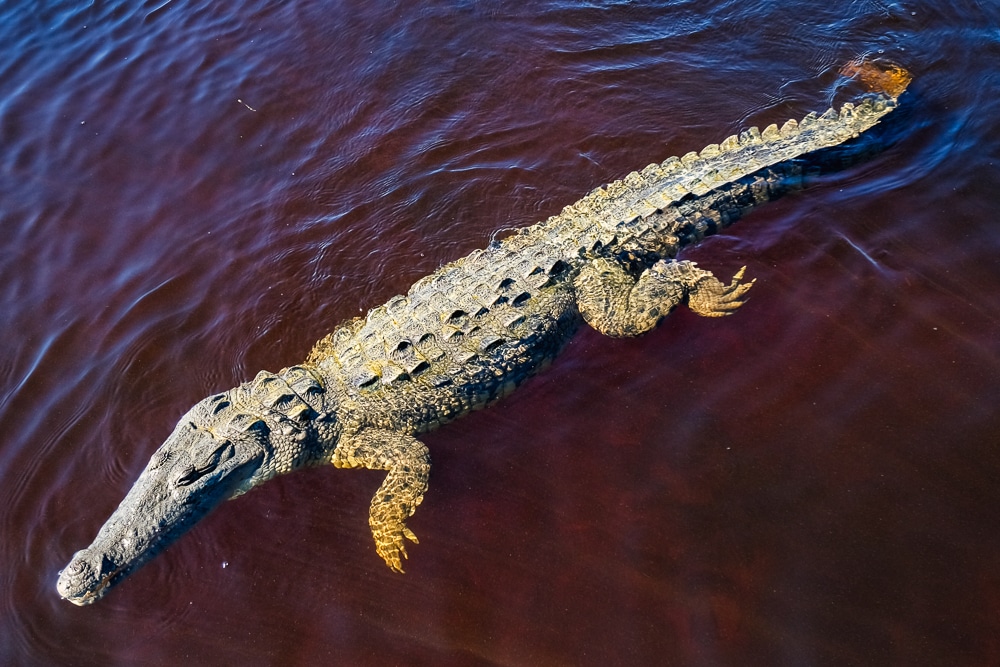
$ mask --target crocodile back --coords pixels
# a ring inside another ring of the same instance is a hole
[[[414,284],[406,295],[396,296],[363,317],[350,321],[317,343],[306,363],[315,364],[325,376],[337,378],[347,403],[354,404],[356,414],[365,414],[365,423],[353,426],[388,426],[416,433],[429,430],[501,398],[552,360],[580,323],[572,292],[573,266],[561,260],[550,246],[528,244],[525,236],[494,244],[445,266]]]

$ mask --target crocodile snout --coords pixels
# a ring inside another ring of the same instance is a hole
[[[101,571],[101,565],[96,561],[103,560],[86,550],[77,551],[68,565],[59,574],[57,585],[57,591],[61,597],[77,605],[83,605],[88,604],[100,598],[103,593],[108,577],[104,577]]]

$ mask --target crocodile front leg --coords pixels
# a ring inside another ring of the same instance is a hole
[[[743,303],[742,298],[754,282],[741,283],[745,267],[738,271],[729,285],[722,284],[711,272],[699,269],[693,261],[660,260],[641,274],[637,281],[620,263],[601,258],[588,263],[581,268],[574,285],[579,309],[588,324],[603,334],[614,337],[634,337],[649,331],[676,306],[686,299],[690,309],[700,315],[714,317],[729,315]]]
[[[427,487],[430,465],[429,453],[425,445],[412,436],[380,429],[367,429],[340,442],[333,453],[332,462],[338,468],[362,467],[377,470],[388,470],[387,476],[371,501],[369,522],[376,544],[377,552],[392,570],[403,573],[401,558],[407,557],[404,538],[417,543],[416,535],[404,524],[422,500]]]

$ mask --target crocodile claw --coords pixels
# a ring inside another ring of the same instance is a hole
[[[404,573],[401,560],[408,558],[404,537],[414,543],[420,543],[412,530],[401,523],[392,530],[385,526],[375,535],[377,552],[393,572]]]
[[[746,282],[741,282],[746,270],[745,266],[738,270],[729,284],[725,285],[713,276],[703,279],[688,293],[688,305],[691,310],[700,315],[710,317],[718,317],[730,315],[746,301],[742,298],[755,283],[756,279]]]

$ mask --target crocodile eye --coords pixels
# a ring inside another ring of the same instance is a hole
[[[188,464],[180,471],[174,481],[174,486],[185,486],[190,484],[201,476],[195,471],[194,466]]]
[[[207,472],[217,467],[219,463],[232,457],[234,453],[234,447],[228,440],[206,451],[196,452],[192,452],[192,460],[195,470],[201,472]]]
[[[233,457],[235,453],[235,448],[230,442],[226,441],[207,451],[193,452],[192,457],[193,462],[185,466],[178,472],[174,482],[175,486],[187,486],[217,468],[219,464]]]

